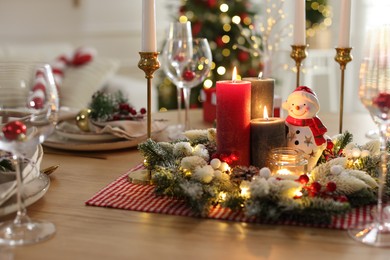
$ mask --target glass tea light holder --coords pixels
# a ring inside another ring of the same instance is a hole
[[[303,174],[307,174],[307,169],[308,161],[304,152],[298,149],[287,147],[281,147],[279,148],[275,148],[271,150],[269,157],[269,167],[272,173],[272,175],[276,175],[281,176],[286,175],[286,177],[292,177],[296,176],[296,178]]]

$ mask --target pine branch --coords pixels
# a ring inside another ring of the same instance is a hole
[[[156,166],[169,167],[173,167],[175,162],[175,158],[173,154],[169,149],[165,148],[158,143],[152,140],[153,139],[149,139],[145,141],[145,142],[138,145],[138,149],[140,150],[143,155],[145,159],[145,163],[144,164],[148,169],[152,169]]]

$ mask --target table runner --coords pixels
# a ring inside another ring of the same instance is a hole
[[[142,185],[134,184],[128,181],[128,173],[141,169],[143,165],[138,165],[119,177],[115,180],[99,191],[92,197],[86,201],[86,205],[138,211],[192,217],[196,216],[187,205],[182,201],[162,196],[157,196],[154,192],[154,186],[150,185]],[[276,224],[306,226],[327,228],[336,229],[346,229],[359,223],[367,223],[372,221],[371,211],[374,206],[370,205],[354,209],[345,215],[333,217],[332,223],[328,225],[318,225],[297,223],[290,221],[277,222]],[[227,208],[223,208],[219,206],[214,206],[206,218],[232,221],[267,224],[268,223],[254,218],[249,218],[245,216],[243,212],[237,211],[233,211]]]

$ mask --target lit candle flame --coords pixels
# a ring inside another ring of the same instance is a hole
[[[304,195],[303,194],[300,189],[298,190],[296,190],[294,195],[296,198],[300,198]]]
[[[279,169],[277,172],[277,174],[284,175],[291,175],[291,173],[288,169],[282,168],[283,169]]]
[[[232,77],[232,81],[235,82],[237,81],[237,71],[236,67],[234,67]]]
[[[258,79],[262,79],[263,77],[263,72],[261,72],[263,71],[259,72],[258,77]]]
[[[263,114],[263,118],[267,120],[269,120],[268,112],[266,106],[264,106]]]

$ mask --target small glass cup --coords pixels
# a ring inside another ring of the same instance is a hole
[[[271,150],[269,158],[269,167],[273,175],[291,175],[299,177],[301,175],[307,173],[308,167],[307,169],[308,161],[303,151],[296,149],[288,147],[282,147],[280,148],[275,148]]]

